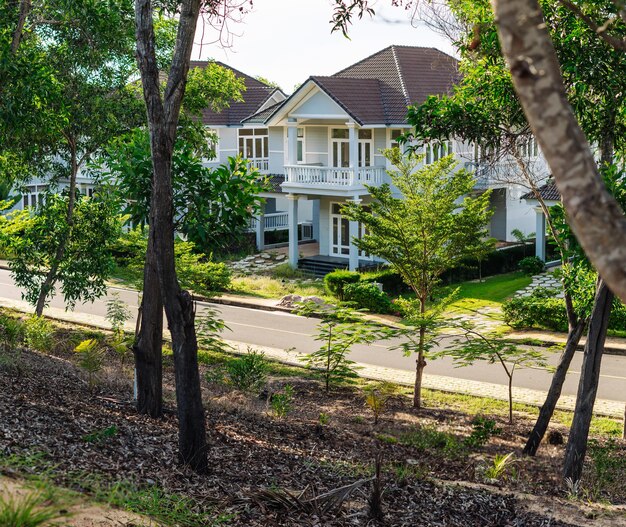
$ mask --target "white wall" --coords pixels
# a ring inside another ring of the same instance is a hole
[[[284,158],[286,146],[284,139],[284,132],[283,127],[269,127],[269,172],[272,174],[284,174]]]
[[[236,156],[238,152],[238,128],[233,128],[224,127],[218,129],[219,140],[218,145],[217,160],[219,164],[223,164],[227,162],[229,157]]]
[[[305,157],[304,162],[307,164],[320,164],[328,167],[329,163],[328,149],[329,151],[328,126],[307,126],[305,129]]]

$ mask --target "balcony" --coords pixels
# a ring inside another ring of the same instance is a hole
[[[303,189],[332,190],[353,190],[362,188],[366,185],[375,186],[380,186],[384,182],[385,167],[361,167],[356,169],[345,167],[329,167],[310,165],[286,165],[285,170],[286,179],[283,185],[285,190],[294,190],[299,187]]]

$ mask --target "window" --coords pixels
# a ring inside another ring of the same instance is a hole
[[[331,134],[332,138],[335,139],[346,139],[346,141],[349,137],[349,133],[348,129],[332,129]]]
[[[238,132],[239,138],[239,152],[242,157],[252,160],[267,158],[269,155],[269,141],[268,130],[267,128],[255,129],[240,128]]]
[[[402,130],[398,129],[392,129],[391,131],[390,129],[391,144],[391,148],[400,148],[400,143],[399,145],[398,139],[402,134]]]
[[[373,138],[371,129],[359,129],[358,132],[358,139],[361,140],[372,140]]]
[[[304,137],[305,131],[304,133],[304,128],[297,128],[297,163],[305,163],[305,154]]]
[[[452,143],[451,141],[437,142],[439,141],[425,144],[425,164],[430,164],[437,161],[442,158],[448,155],[453,153]]]
[[[332,146],[331,144],[332,152],[332,167],[350,167],[350,161],[349,133],[348,129],[331,129]]]
[[[527,140],[523,140],[518,147],[519,154],[523,157],[536,157],[538,154],[538,147],[536,139],[532,138]]]

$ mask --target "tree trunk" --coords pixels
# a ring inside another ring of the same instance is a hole
[[[23,35],[23,30],[28,16],[31,9],[31,0],[21,0],[20,5],[18,20],[13,35],[11,46],[11,51],[14,55],[17,51]]]
[[[569,332],[567,342],[554,375],[544,403],[541,408],[538,418],[523,450],[524,455],[534,456],[536,453],[548,427],[561,394],[563,385],[571,362],[586,326],[587,321],[581,319],[577,323]]]
[[[163,413],[162,398],[162,342],[163,320],[163,306],[161,298],[156,261],[152,240],[149,240],[144,269],[143,294],[140,310],[139,328],[133,348],[135,360],[137,395],[137,412],[155,418],[161,417]]]
[[[76,149],[72,142],[70,146],[71,157],[70,162],[70,178],[67,213],[66,214],[67,232],[59,242],[54,258],[47,273],[45,280],[41,287],[36,305],[35,312],[36,316],[41,316],[45,307],[48,297],[53,289],[57,279],[57,275],[60,264],[64,257],[68,242],[72,235],[73,225],[73,218],[76,194],[76,182],[78,167]]]
[[[420,326],[419,346],[418,357],[416,361],[416,374],[414,388],[413,407],[419,410],[422,406],[421,395],[423,372],[427,364],[424,358],[424,350],[425,332],[426,330],[424,326]]]
[[[587,341],[585,347],[574,416],[567,444],[563,473],[564,478],[569,478],[573,482],[578,482],[581,477],[587,446],[588,435],[597,391],[603,352],[613,300],[613,294],[601,278],[598,283],[593,309],[590,320]]]
[[[563,199],[563,203],[573,230],[592,263],[610,287],[622,300],[626,301],[626,242],[626,219],[619,205],[606,189],[598,170],[593,154],[569,104],[561,76],[559,63],[537,0],[492,0],[503,53],[509,66],[515,88],[533,132],[549,165]]]
[[[513,425],[513,393],[512,388],[513,378],[512,374],[509,376],[508,383],[509,415],[509,424]]]
[[[175,370],[177,407],[179,426],[179,454],[181,462],[188,465],[197,473],[208,473],[208,466],[205,424],[197,356],[197,344],[194,321],[195,313],[191,295],[180,288],[175,269],[173,208],[171,167],[172,155],[182,100],[185,89],[194,36],[200,8],[200,0],[187,0],[181,3],[179,16],[177,40],[163,100],[160,93],[159,72],[156,57],[151,0],[136,0],[135,5],[138,67],[141,73],[150,134],[153,169],[153,183],[150,215],[149,236],[154,248],[161,294],[171,335]]]

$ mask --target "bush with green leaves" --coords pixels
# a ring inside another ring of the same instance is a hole
[[[398,386],[389,382],[378,382],[380,383],[371,384],[365,387],[363,391],[365,396],[365,405],[371,410],[374,417],[374,424],[377,424],[380,417],[385,411],[390,400],[394,397],[398,395],[399,391]]]
[[[283,418],[293,409],[294,393],[293,386],[287,384],[279,391],[272,394],[270,398],[270,405],[276,417]]]
[[[248,348],[247,353],[231,362],[227,367],[227,376],[230,383],[237,389],[247,393],[259,393],[264,386],[267,380],[268,366],[268,362],[263,353],[254,349]]]
[[[361,275],[361,282],[378,283],[382,284],[383,291],[390,295],[396,296],[410,291],[409,287],[404,281],[401,275],[392,269],[387,268],[376,271],[363,273]]]
[[[541,327],[558,331],[568,331],[568,323],[566,309],[564,299],[555,297],[555,291],[544,288],[535,288],[529,296],[520,296],[514,297],[504,302],[502,306],[503,315],[503,319],[505,323],[516,329],[536,327]]]
[[[86,339],[76,346],[75,350],[73,351],[79,355],[79,366],[87,373],[89,385],[92,389],[95,384],[97,374],[103,369],[105,358],[105,351],[98,340],[94,339]]]
[[[327,274],[324,278],[324,285],[327,292],[340,300],[344,300],[344,289],[347,284],[351,284],[359,282],[361,278],[360,274],[353,271],[337,270]]]
[[[368,283],[358,282],[356,283],[349,283],[345,285],[343,292],[344,301],[354,303],[357,309],[364,309],[373,313],[377,313],[384,314],[389,313],[392,309],[392,304],[388,296],[374,283]]]
[[[52,324],[42,316],[33,315],[24,321],[24,338],[26,346],[34,350],[46,353],[52,350],[54,342],[53,336],[54,334],[54,328]]]
[[[229,287],[231,282],[231,273],[227,265],[222,262],[219,263],[210,261],[202,254],[195,252],[195,245],[190,242],[177,241],[175,245],[176,268],[178,277],[182,286],[202,294],[209,294],[222,291],[226,291]]]
[[[20,319],[4,315],[0,315],[0,337],[2,340],[2,346],[5,352],[16,350],[21,343],[24,337],[24,324]]]
[[[502,429],[498,427],[496,421],[493,419],[478,415],[472,420],[472,432],[464,441],[465,445],[471,448],[483,447],[493,435],[499,435],[502,431]]]
[[[545,268],[545,262],[537,256],[528,256],[519,261],[518,265],[518,269],[527,275],[534,275],[539,274],[543,272]]]

